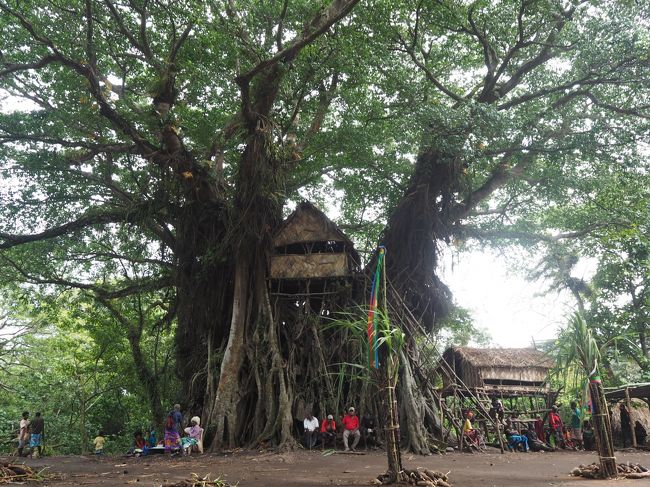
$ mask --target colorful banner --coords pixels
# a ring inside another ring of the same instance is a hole
[[[369,351],[369,364],[370,368],[379,368],[378,339],[378,322],[379,318],[377,310],[378,299],[382,273],[382,268],[385,258],[385,248],[381,245],[378,249],[377,265],[372,284],[369,305],[367,328]]]

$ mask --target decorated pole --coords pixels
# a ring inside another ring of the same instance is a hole
[[[387,473],[383,477],[383,484],[390,484],[399,482],[404,475],[401,459],[398,409],[396,389],[399,373],[399,351],[404,341],[403,332],[398,328],[392,328],[388,317],[386,285],[385,256],[386,252],[384,247],[380,245],[378,252],[377,267],[375,271],[370,295],[367,327],[369,350],[369,366],[371,370],[379,371],[380,365],[384,367],[384,374],[379,373],[378,382],[385,393],[386,403],[386,447],[388,463]],[[384,363],[380,364],[380,347],[382,359]]]

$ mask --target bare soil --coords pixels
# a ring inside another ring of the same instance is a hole
[[[33,468],[47,467],[46,473],[58,474],[58,480],[37,483],[44,486],[112,486],[135,485],[147,487],[176,482],[191,477],[192,472],[202,476],[209,474],[212,479],[219,477],[241,487],[258,486],[348,486],[369,485],[370,481],[386,469],[386,457],[384,452],[375,451],[362,454],[349,454],[339,453],[324,457],[319,450],[284,453],[236,452],[218,455],[207,454],[181,458],[170,458],[160,455],[138,458],[78,456],[47,457],[40,459],[20,459]],[[597,487],[615,486],[622,487],[635,485],[641,487],[649,485],[648,479],[601,481],[569,477],[570,470],[580,464],[589,464],[598,460],[594,452],[510,453],[501,454],[497,451],[477,454],[451,454],[425,457],[405,454],[402,460],[406,468],[422,467],[450,473],[450,481],[457,487],[493,487],[512,486],[541,487],[556,486],[569,487],[593,485]],[[650,468],[650,452],[617,452],[618,462],[637,462]],[[18,463],[15,458],[0,460]]]

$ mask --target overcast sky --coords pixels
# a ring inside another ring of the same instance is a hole
[[[458,304],[471,312],[477,326],[487,329],[495,346],[508,347],[520,347],[531,346],[533,340],[538,341],[551,339],[557,336],[558,328],[564,325],[567,317],[575,311],[576,303],[567,291],[547,293],[549,285],[543,281],[527,282],[523,272],[510,269],[506,257],[496,251],[484,250],[476,250],[459,254],[447,251],[442,260],[440,269],[442,279],[451,289]],[[589,262],[577,267],[578,276],[587,278],[590,271]]]

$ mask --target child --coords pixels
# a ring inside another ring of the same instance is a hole
[[[93,441],[93,442],[95,449],[95,455],[99,456],[104,454],[103,453],[103,449],[106,441],[104,435],[103,431],[100,431],[98,435]]]

